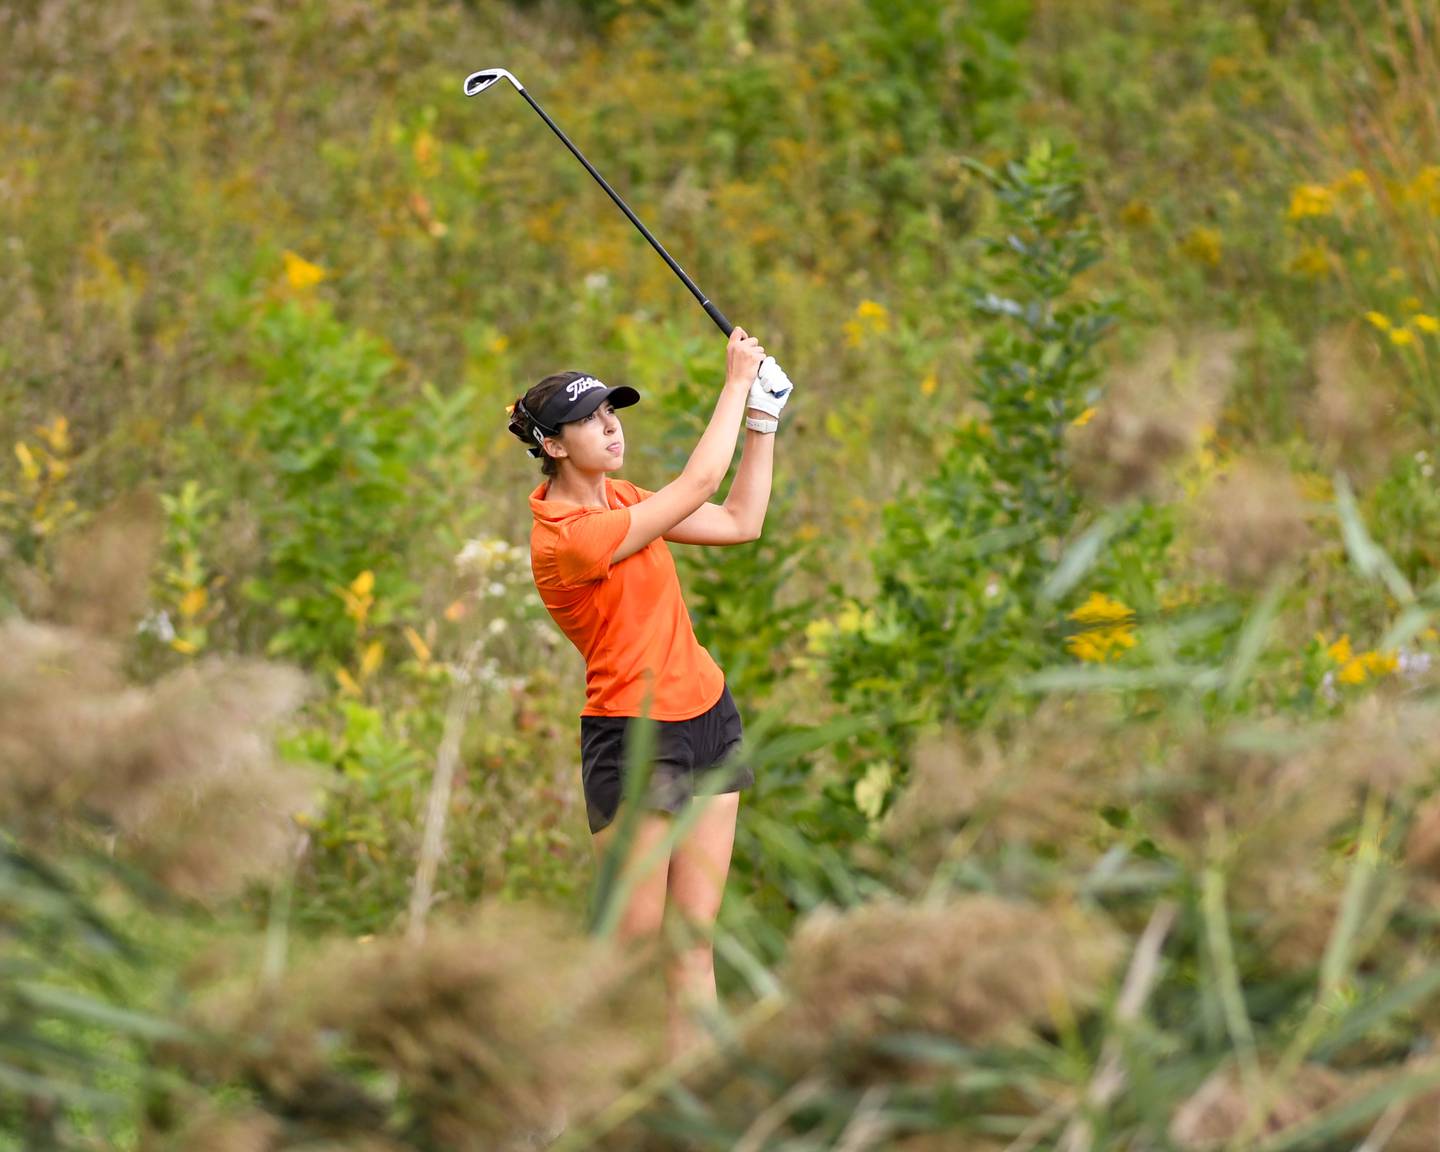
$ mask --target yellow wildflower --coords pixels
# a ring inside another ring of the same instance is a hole
[[[805,628],[806,647],[808,652],[814,655],[823,655],[828,649],[830,641],[836,632],[835,624],[828,619],[822,618],[808,623]]]
[[[1414,333],[1407,327],[1395,328],[1389,333],[1389,337],[1392,343],[1398,346],[1408,346],[1413,344],[1415,339]]]
[[[1418,313],[1412,319],[1415,327],[1429,334],[1440,334],[1440,320],[1428,314]]]
[[[1391,330],[1392,324],[1388,317],[1382,313],[1373,310],[1365,313],[1365,319],[1378,330],[1387,332]]]
[[[15,444],[14,452],[21,465],[22,473],[26,479],[33,482],[39,479],[40,469],[27,445],[22,441]]]
[[[357,631],[363,628],[374,601],[373,591],[374,583],[373,571],[364,570],[351,583],[348,588],[338,588],[337,592],[345,603],[347,615],[356,620]]]
[[[1377,679],[1394,671],[1398,665],[1397,655],[1370,651],[1353,657],[1345,662],[1336,675],[1337,681],[1349,685],[1359,685],[1369,679]]]
[[[1148,226],[1154,222],[1154,213],[1149,203],[1139,199],[1132,199],[1120,209],[1119,218],[1122,223],[1130,227],[1139,228]]]
[[[1398,654],[1373,651],[1354,653],[1348,633],[1326,647],[1325,654],[1338,668],[1335,674],[1336,680],[1340,683],[1352,686],[1362,684],[1368,679],[1377,679],[1393,672],[1398,666]],[[1324,636],[1317,634],[1317,639],[1322,645],[1325,641]]]
[[[1072,426],[1079,427],[1083,427],[1089,423],[1096,413],[1096,409],[1092,406],[1087,408],[1071,421]]]
[[[878,818],[893,780],[893,770],[887,762],[877,762],[869,765],[864,776],[856,782],[854,789],[854,797],[857,808],[871,820]]]
[[[1419,204],[1427,208],[1431,215],[1440,216],[1440,165],[1430,165],[1420,170],[1415,179],[1401,190],[1402,198]]]
[[[1099,592],[1092,592],[1085,602],[1068,615],[1069,619],[1085,624],[1112,623],[1133,618],[1133,610],[1120,601],[1109,597]]]
[[[283,253],[286,281],[291,288],[297,291],[305,291],[326,278],[326,271],[321,267],[304,259],[292,251],[287,249]]]
[[[1209,267],[1215,267],[1220,264],[1223,252],[1222,236],[1217,230],[1203,226],[1192,229],[1181,243],[1181,251],[1195,261]]]
[[[382,641],[376,640],[367,646],[361,658],[358,670],[360,681],[366,680],[376,672],[383,661],[384,651]]]
[[[1124,651],[1134,647],[1136,641],[1131,627],[1126,627],[1094,629],[1076,634],[1066,640],[1066,648],[1081,661],[1100,663],[1115,659]]]
[[[1324,474],[1313,472],[1304,472],[1296,476],[1302,496],[1306,499],[1318,503],[1331,503],[1334,499],[1334,492],[1332,479]]]
[[[48,445],[51,452],[56,453],[66,453],[69,449],[68,419],[62,415],[57,415],[50,425],[41,425],[36,428],[36,432]]]
[[[868,334],[888,332],[890,325],[889,313],[884,305],[867,298],[860,301],[851,320],[847,321],[843,326],[847,347],[859,347],[864,343]]]
[[[435,176],[439,170],[439,164],[435,137],[426,129],[422,129],[413,142],[412,151],[418,167],[425,176]]]
[[[932,370],[925,375],[920,384],[920,390],[922,394],[927,397],[934,395],[938,386],[938,377],[935,371]]]
[[[1364,682],[1366,675],[1364,663],[1358,659],[1352,659],[1344,664],[1337,673],[1336,678],[1340,683],[1350,685],[1357,685]]]
[[[840,634],[853,634],[863,632],[874,627],[875,621],[874,613],[868,609],[863,611],[853,602],[841,609],[835,620],[835,626]]]
[[[1375,650],[1364,654],[1361,658],[1365,665],[1368,673],[1372,676],[1377,677],[1394,672],[1398,666],[1398,655],[1394,653],[1382,653]]]
[[[1400,305],[1402,309],[1412,313],[1419,312],[1423,306],[1422,302],[1419,297],[1412,295],[1406,297],[1402,300]]]
[[[1136,645],[1132,610],[1122,602],[1098,592],[1092,592],[1085,602],[1069,614],[1068,618],[1088,627],[1066,639],[1066,648],[1080,660],[1088,662],[1104,662],[1115,658]]]
[[[1212,79],[1223,79],[1238,75],[1242,69],[1241,61],[1236,57],[1228,55],[1218,55],[1210,60],[1207,67],[1208,76]]]
[[[1351,169],[1331,185],[1332,191],[1339,193],[1365,190],[1369,185],[1369,177],[1362,169]]]
[[[192,619],[205,609],[207,601],[207,590],[201,586],[189,589],[181,599],[178,606],[181,615],[187,619]]]
[[[412,626],[404,626],[403,634],[414,652],[419,663],[423,666],[428,664],[432,658],[431,649]]]
[[[358,696],[362,694],[360,687],[346,669],[342,668],[336,670],[336,679],[341,689],[345,694]]]
[[[1324,185],[1311,183],[1299,185],[1293,190],[1287,216],[1291,221],[1312,217],[1321,217],[1333,214],[1333,201],[1331,189]]]
[[[1195,588],[1187,584],[1183,584],[1176,588],[1168,590],[1162,593],[1160,599],[1160,606],[1163,611],[1172,612],[1196,602]]]
[[[1331,255],[1328,248],[1322,243],[1305,245],[1291,260],[1288,267],[1291,272],[1312,279],[1321,279],[1331,272]]]
[[[195,654],[198,650],[196,645],[190,641],[179,637],[174,637],[170,642],[171,648],[183,654],[190,655]]]

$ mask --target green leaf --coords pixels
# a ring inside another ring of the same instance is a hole
[[[182,1026],[152,1015],[120,1008],[75,991],[30,981],[18,981],[12,987],[18,998],[35,1009],[44,1009],[59,1015],[100,1025],[113,1031],[152,1040],[176,1040],[193,1038],[193,1033]]]
[[[1374,1030],[1393,1017],[1406,1013],[1416,1006],[1427,1001],[1440,990],[1440,964],[1435,964],[1423,971],[1416,977],[1388,990],[1381,995],[1358,1005],[1338,1019],[1332,1031],[1315,1045],[1315,1055],[1323,1060],[1333,1056],[1349,1045],[1365,1038]]]
[[[1366,577],[1378,577],[1400,603],[1409,604],[1415,600],[1413,589],[1386,552],[1373,540],[1364,523],[1348,480],[1343,473],[1337,473],[1334,478],[1335,506],[1340,519],[1343,539],[1348,553],[1357,570]]]
[[[1042,587],[1040,594],[1042,600],[1054,602],[1063,598],[1093,566],[1104,546],[1123,523],[1121,515],[1112,510],[1104,513],[1071,544],[1050,576]]]

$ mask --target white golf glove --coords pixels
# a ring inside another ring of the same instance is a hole
[[[773,357],[767,355],[762,362],[757,376],[751,387],[748,399],[748,406],[778,418],[788,399],[793,387],[792,383]]]

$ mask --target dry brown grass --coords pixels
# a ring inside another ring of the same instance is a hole
[[[1098,815],[1102,806],[1126,801],[1126,779],[1134,760],[1135,734],[1129,733],[1130,750],[1116,746],[1113,710],[1102,701],[1080,705],[1073,701],[1050,701],[1010,730],[964,734],[948,730],[933,734],[916,745],[910,782],[879,827],[880,840],[889,850],[884,855],[902,864],[910,874],[927,878],[945,857],[958,851],[987,853],[1011,845],[1042,851],[1081,863],[1094,859],[1112,839],[1112,831]]]
[[[1236,459],[1209,485],[1189,511],[1192,556],[1196,567],[1240,589],[1261,586],[1272,574],[1298,558],[1311,540],[1305,507],[1298,485],[1289,470],[1278,463],[1253,459]]]
[[[1186,1152],[1206,1152],[1228,1146],[1246,1131],[1253,1137],[1272,1136],[1321,1118],[1325,1113],[1355,1102],[1400,1076],[1426,1072],[1426,1061],[1412,1061],[1386,1069],[1344,1071],[1317,1063],[1303,1063],[1287,1081],[1266,1084],[1268,1105],[1263,1121],[1257,1125],[1251,1119],[1256,1106],[1248,1094],[1235,1066],[1227,1064],[1216,1070],[1177,1110],[1168,1129],[1171,1140]],[[1430,1092],[1401,1102],[1396,1111],[1356,1121],[1343,1131],[1344,1147],[1359,1147],[1369,1133],[1377,1134],[1376,1148],[1383,1147],[1390,1152],[1431,1152],[1440,1140],[1440,1094]]]
[[[1200,332],[1188,338],[1183,346],[1177,335],[1167,332],[1155,337],[1136,361],[1111,373],[1094,417],[1083,426],[1070,428],[1067,435],[1074,475],[1084,491],[1105,502],[1116,502],[1139,496],[1162,496],[1167,470],[1174,461],[1198,445],[1207,426],[1211,428],[1236,372],[1236,361],[1247,337],[1235,332]]]
[[[1419,442],[1413,424],[1403,419],[1406,403],[1391,374],[1383,370],[1376,347],[1347,330],[1333,330],[1320,334],[1311,351],[1311,369],[1316,384],[1303,413],[1307,430],[1324,463],[1331,469],[1340,468],[1363,485],[1383,475],[1397,456],[1413,451]]]
[[[974,1044],[1013,1043],[1096,1006],[1121,957],[1120,939],[1104,920],[1073,905],[1046,906],[973,894],[933,906],[880,902],[840,912],[813,913],[795,932],[781,975],[792,1000],[765,1032],[765,1054],[804,1065],[829,1058],[852,1075],[888,1062],[867,1049],[869,1042],[893,1031],[920,1030]]]
[[[85,827],[119,836],[119,848],[153,870],[171,889],[191,897],[222,897],[280,863],[297,839],[294,815],[313,806],[318,790],[310,774],[274,758],[273,731],[302,701],[306,685],[297,671],[252,661],[203,660],[148,685],[129,684],[120,672],[121,650],[90,634],[15,618],[0,624],[0,644],[8,656],[0,676],[0,812],[22,836],[65,835]]]
[[[1431,795],[1419,803],[1412,815],[1404,846],[1403,858],[1408,885],[1407,898],[1429,913],[1440,906],[1440,795]],[[1421,958],[1422,963],[1429,964],[1431,960],[1428,953]]]
[[[571,925],[539,909],[495,903],[457,922],[435,924],[419,945],[399,938],[328,943],[271,989],[234,985],[204,1000],[197,1022],[219,1042],[175,1051],[172,1056],[194,1074],[251,1084],[270,1117],[283,1118],[291,1148],[322,1134],[353,1136],[387,1134],[401,1145],[479,1152],[512,1135],[549,1124],[560,1108],[576,1116],[607,1100],[650,1059],[649,1021],[629,993],[634,967],[617,949],[579,934]]]
[[[45,624],[16,615],[0,624],[0,814],[21,837],[61,837],[89,832],[116,836],[118,850],[146,866],[172,890],[193,898],[221,898],[282,863],[298,839],[294,815],[314,805],[318,786],[309,773],[276,760],[274,730],[300,706],[307,686],[299,671],[254,660],[206,658],[145,685],[130,682],[125,673],[125,637],[143,606],[151,558],[159,536],[149,498],[122,499],[60,548],[55,580],[29,583],[37,605],[54,619]]]
[[[1177,1146],[1190,1152],[1205,1152],[1223,1147],[1247,1128],[1250,1121],[1251,1104],[1237,1070],[1228,1065],[1214,1072],[1176,1112],[1169,1127],[1170,1138]],[[1291,1083],[1273,1099],[1264,1120],[1255,1135],[1268,1135],[1283,1131],[1308,1120],[1354,1091],[1353,1080],[1328,1066],[1306,1063],[1298,1070]]]

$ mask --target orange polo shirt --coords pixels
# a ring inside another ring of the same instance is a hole
[[[538,592],[549,613],[586,660],[586,701],[582,716],[641,716],[651,693],[648,715],[658,720],[686,720],[704,713],[718,701],[724,689],[724,675],[709,653],[695,638],[670,551],[661,537],[614,565],[610,559],[630,528],[630,507],[654,494],[624,480],[605,480],[608,510],[544,500],[549,481],[541,483],[529,496],[534,520],[531,538],[532,569]]]

